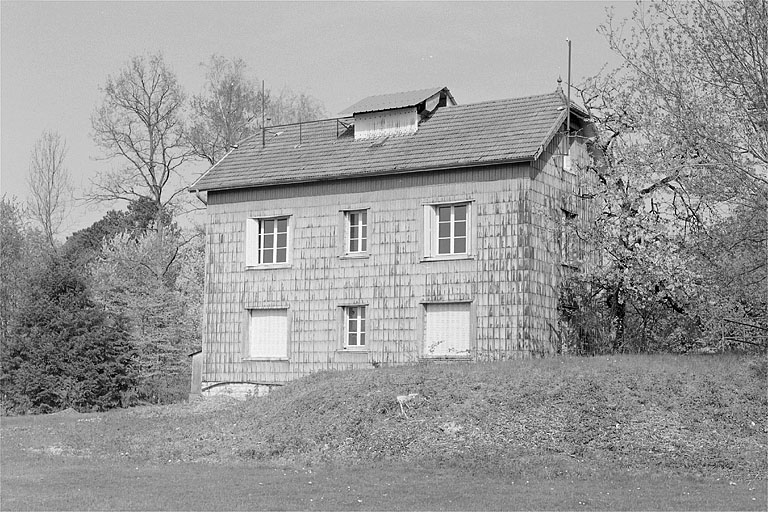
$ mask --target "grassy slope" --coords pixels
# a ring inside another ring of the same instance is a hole
[[[39,438],[39,450],[131,461],[205,461],[212,462],[249,461],[348,464],[382,461],[526,475],[532,477],[604,478],[606,473],[643,474],[666,472],[711,478],[764,478],[768,470],[765,439],[768,432],[768,395],[764,361],[760,367],[742,357],[622,356],[618,357],[529,360],[489,364],[438,364],[348,372],[320,373],[293,383],[264,398],[241,402],[214,400],[163,407],[148,407],[102,414],[81,415],[51,436]],[[420,394],[404,418],[400,413],[395,396],[410,393]]]

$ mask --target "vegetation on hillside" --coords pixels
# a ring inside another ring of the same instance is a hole
[[[560,476],[588,477],[611,468],[618,472],[676,472],[710,478],[761,478],[767,472],[768,399],[767,360],[732,356],[666,356],[616,356],[593,358],[556,358],[481,364],[434,364],[343,372],[322,372],[292,383],[264,397],[243,402],[211,399],[189,404],[143,408],[88,417],[57,440],[64,452],[79,455],[164,463],[186,461],[211,462],[242,461],[344,464],[398,462],[434,467],[441,466],[544,478]],[[396,396],[417,392],[418,396],[400,411]]]

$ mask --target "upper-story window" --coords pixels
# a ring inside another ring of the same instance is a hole
[[[346,253],[351,254],[359,254],[368,252],[368,215],[367,210],[356,210],[345,212],[346,226]]]
[[[467,202],[455,203],[426,205],[425,210],[425,258],[435,258],[469,256],[471,252],[471,203]]]
[[[246,265],[250,267],[265,265],[285,264],[289,262],[289,216],[280,216],[282,217],[248,219],[246,237]]]
[[[436,206],[438,224],[437,243],[437,253],[441,255],[446,254],[463,254],[467,253],[467,222],[468,204],[462,204],[460,205]]]

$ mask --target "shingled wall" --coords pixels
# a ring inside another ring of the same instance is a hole
[[[294,379],[313,371],[415,362],[424,356],[423,337],[424,304],[434,302],[470,302],[473,321],[473,357],[480,360],[514,358],[555,351],[552,328],[557,322],[558,253],[555,232],[564,194],[562,163],[563,144],[557,136],[534,165],[525,163],[472,168],[209,193],[206,274],[203,381],[207,383],[228,382],[276,383]],[[472,256],[464,260],[423,261],[424,203],[472,200]],[[292,215],[292,265],[286,269],[245,269],[245,224],[248,217]],[[242,348],[248,334],[248,309],[252,307],[289,308],[289,361],[264,361],[242,360]],[[368,207],[369,253],[368,258],[343,258],[342,211]],[[367,304],[368,352],[342,350],[342,305]]]

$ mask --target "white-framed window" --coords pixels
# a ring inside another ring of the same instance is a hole
[[[434,303],[424,304],[424,349],[423,353],[425,357],[449,358],[454,357],[468,357],[471,353],[471,304],[467,303]]]
[[[359,255],[367,253],[368,249],[368,209],[361,209],[359,210],[350,210],[344,212],[345,222],[345,253],[352,255]]]
[[[425,221],[424,254],[426,258],[439,258],[466,257],[471,255],[471,202],[455,202],[457,203],[435,204],[425,205]]]
[[[285,216],[266,218],[252,218],[247,220],[246,227],[246,266],[251,267],[266,265],[285,264],[289,263],[289,238],[290,216]]]
[[[249,309],[248,339],[245,348],[244,359],[288,359],[288,309]]]
[[[364,349],[366,346],[366,306],[344,306],[344,349]]]

